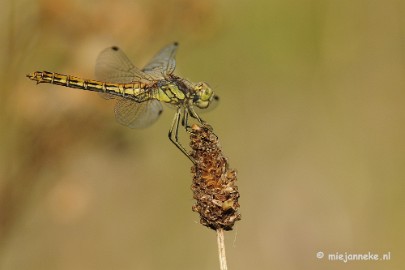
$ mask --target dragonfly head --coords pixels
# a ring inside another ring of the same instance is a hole
[[[194,88],[195,92],[195,94],[193,98],[193,102],[198,108],[203,109],[207,108],[210,104],[210,103],[214,96],[214,92],[206,83],[202,82],[196,84]]]

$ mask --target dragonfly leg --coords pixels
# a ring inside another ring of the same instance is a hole
[[[188,113],[192,118],[197,119],[198,122],[202,125],[208,128],[212,131],[214,129],[210,126],[212,125],[206,124],[208,123],[201,118],[199,116],[194,110],[193,107],[189,107],[187,111],[188,111]],[[188,125],[186,128],[187,132],[188,130]],[[188,120],[188,116],[187,114],[187,118]]]
[[[183,154],[187,156],[194,164],[196,163],[195,161],[190,155],[187,151],[182,145],[179,141],[178,136],[179,132],[180,120],[181,112],[181,108],[178,108],[176,113],[173,119],[171,127],[169,131],[168,136],[170,140],[179,150],[183,152]],[[183,119],[182,124],[184,124],[184,116]]]
[[[184,109],[182,121],[182,126],[185,128],[186,132],[191,133],[191,127],[188,123],[189,117],[190,114],[188,109]]]
[[[187,111],[188,111],[191,117],[198,120],[198,122],[202,124],[203,126],[205,123],[205,121],[200,118],[198,114],[194,111],[193,107],[189,107]]]
[[[187,129],[189,128],[188,123],[188,117],[189,115],[188,110],[183,110],[183,115],[181,123],[183,127],[185,127]]]

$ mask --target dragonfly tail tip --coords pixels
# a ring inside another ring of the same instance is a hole
[[[27,76],[26,77],[32,80],[35,76],[35,74],[34,73],[30,73],[25,75]]]

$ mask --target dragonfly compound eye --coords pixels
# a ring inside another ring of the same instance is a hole
[[[198,97],[195,101],[196,106],[202,109],[207,108],[209,105],[214,95],[214,93],[212,89],[206,83],[202,82],[201,81],[195,88],[196,92],[196,96]]]

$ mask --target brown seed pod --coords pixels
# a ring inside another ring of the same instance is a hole
[[[200,223],[203,225],[215,230],[220,229],[231,230],[235,222],[241,219],[241,215],[238,212],[239,205],[238,200],[239,196],[238,187],[236,186],[237,174],[235,170],[229,168],[228,161],[226,157],[222,153],[218,138],[213,132],[211,126],[199,126],[195,124],[191,127],[190,144],[192,151],[190,155],[196,161],[191,170],[193,174],[193,182],[191,188],[193,192],[193,197],[196,201],[191,210],[200,214]]]

